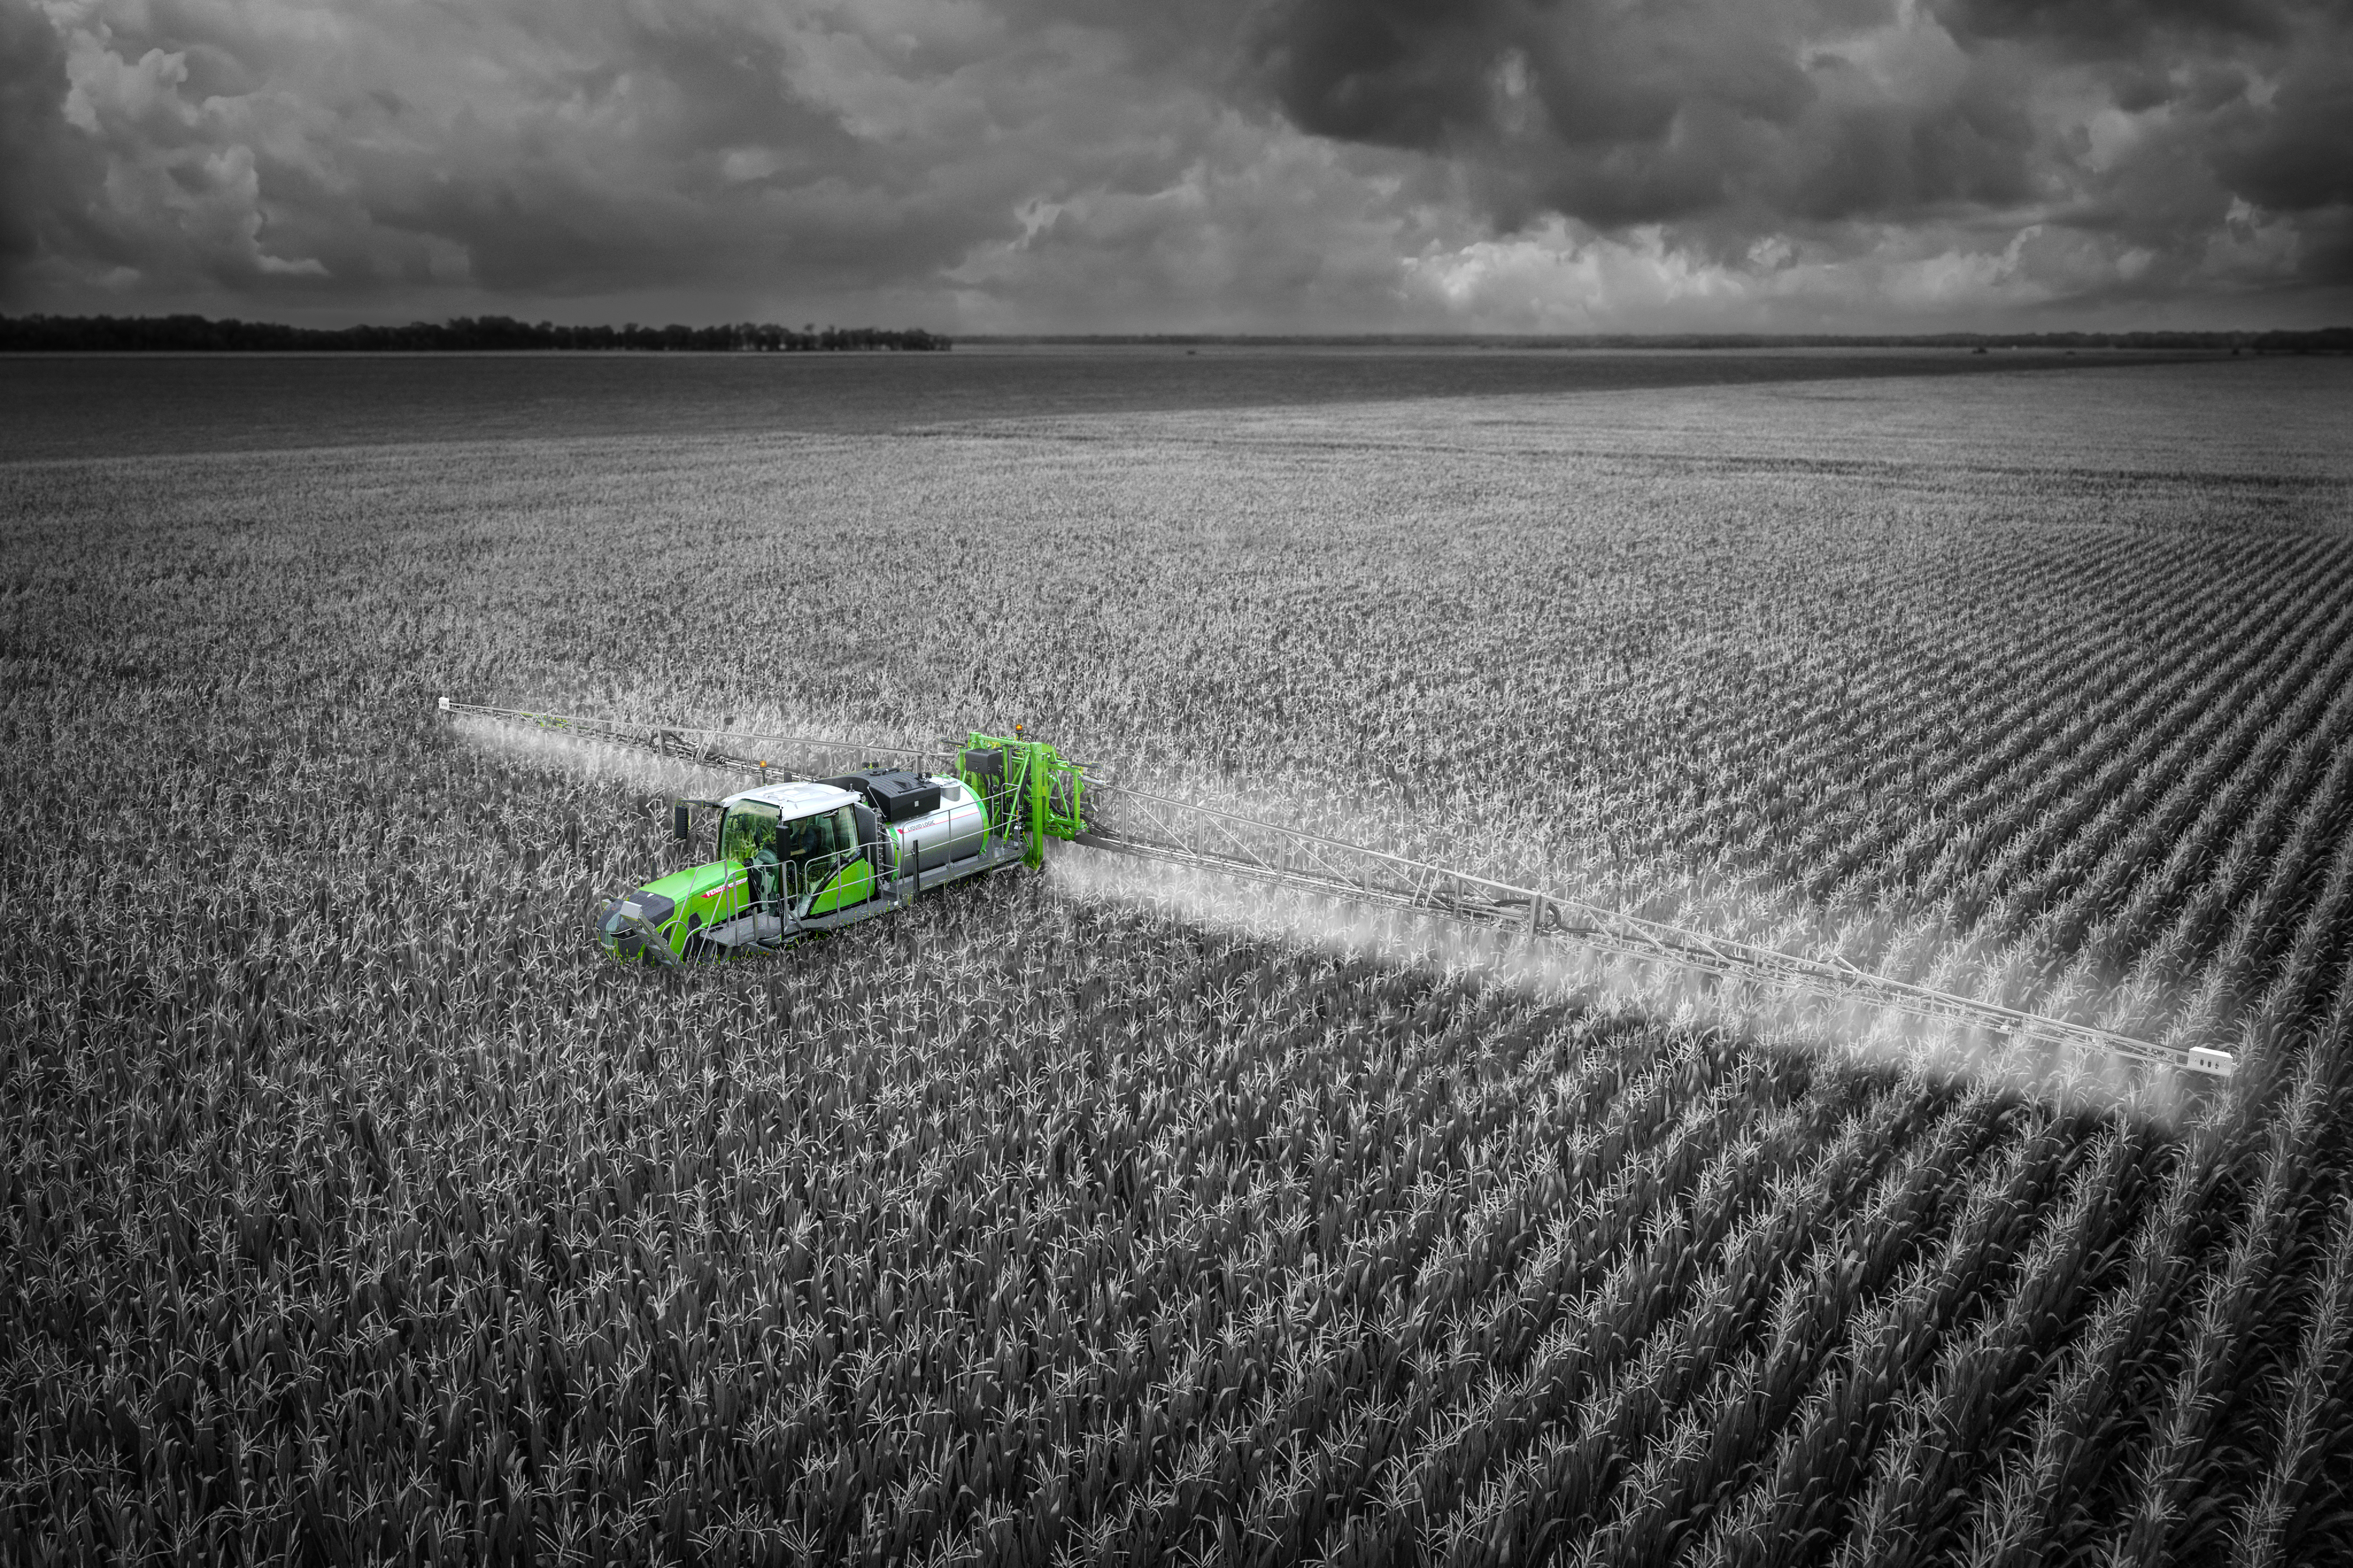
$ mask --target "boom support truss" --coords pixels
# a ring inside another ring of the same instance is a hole
[[[1091,779],[1087,799],[1111,806],[1110,821],[1090,815],[1074,843],[1377,907],[1417,912],[1705,973],[1774,995],[1810,995],[1883,1008],[1916,1019],[2007,1037],[2014,1044],[2112,1056],[2216,1078],[2229,1078],[2236,1066],[2231,1053],[2204,1047],[2176,1047],[1878,975],[1846,963],[1815,959],[1666,924],[1567,896],[1519,887],[1240,815]],[[881,756],[922,765],[949,765],[949,753],[788,736],[658,725],[456,703],[443,697],[441,711],[497,719],[627,744],[704,765],[790,778],[768,755],[782,752],[824,771]]]

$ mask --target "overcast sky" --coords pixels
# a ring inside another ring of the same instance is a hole
[[[2353,0],[0,0],[0,260],[7,310],[208,313],[338,324],[495,312],[572,321],[769,320],[999,331],[1596,331],[2306,325],[2353,320]]]

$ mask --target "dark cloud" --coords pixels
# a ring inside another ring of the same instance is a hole
[[[0,279],[13,272],[34,254],[38,243],[38,219],[61,157],[62,110],[69,88],[65,50],[54,29],[38,15],[22,6],[0,2]]]
[[[2307,310],[2348,279],[2353,7],[2328,0],[520,0],[416,7],[343,0],[0,0],[0,280],[16,308],[215,310],[344,320],[506,309],[528,315],[923,319],[945,327],[1527,328],[1986,324],[2037,312]]]
[[[2290,0],[1933,0],[1932,10],[1946,28],[1957,37],[1984,40],[2007,39],[2068,42],[2088,58],[2109,59],[2142,50],[2157,35],[2207,39],[2250,38],[2277,43],[2290,37],[2300,16],[2330,8],[2325,5],[2298,5]]]
[[[1488,75],[1524,25],[1523,7],[1508,0],[1382,0],[1360,5],[1312,0],[1275,14],[1260,36],[1265,68],[1293,122],[1314,134],[1424,150],[1438,149],[1464,126],[1483,123],[1488,109]]]
[[[2353,203],[2353,55],[2316,51],[2295,58],[2282,73],[2270,103],[2259,111],[2252,107],[2223,116],[2216,160],[2228,186],[2258,205],[2286,212],[2304,212]]]
[[[1162,107],[1064,37],[1020,38],[988,7],[889,4],[781,8],[752,0],[655,6],[617,0],[514,0],[468,7],[316,5],[283,0],[60,0],[44,12],[0,0],[0,16],[39,46],[7,57],[42,63],[47,95],[22,119],[83,158],[75,179],[7,194],[16,230],[49,236],[22,242],[15,293],[35,303],[262,301],[480,308],[650,294],[725,310],[870,301],[897,288],[939,296],[939,274],[986,242],[1020,232],[1022,201],[1134,156],[1127,113]]]
[[[1663,225],[1696,254],[1722,257],[1772,235],[1799,245],[1857,245],[1866,230],[1959,225],[2005,238],[2034,225],[2068,225],[2129,242],[2111,258],[2115,287],[2158,269],[2187,277],[2211,254],[2238,203],[2276,215],[2309,215],[2315,239],[2341,226],[2353,176],[2349,7],[2325,0],[1939,0],[1923,8],[1892,0],[1674,0],[1632,7],[1599,0],[1285,0],[1261,17],[1254,36],[1259,79],[1293,123],[1322,135],[1420,152],[1457,163],[1501,229],[1520,229],[1549,212],[1608,233]],[[2340,282],[2332,249],[2306,245],[2295,281]]]
[[[1297,0],[1274,15],[1261,31],[1264,76],[1293,121],[1318,133],[1436,153],[1467,161],[1507,224],[1548,209],[1607,228],[1726,213],[1751,223],[1784,216],[1814,223],[1868,214],[1899,216],[1944,204],[2015,202],[2030,195],[2033,136],[2001,72],[1971,72],[1950,39],[1910,40],[1913,58],[1892,61],[1901,77],[1942,77],[1930,95],[1892,90],[1883,16],[1869,6],[1672,3],[1653,6],[1502,0],[1451,6],[1423,0]]]

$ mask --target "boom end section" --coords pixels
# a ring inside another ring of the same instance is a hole
[[[2185,1067],[2192,1072],[2220,1079],[2230,1079],[2235,1072],[2235,1058],[2231,1052],[2202,1047],[2193,1047],[2187,1051]]]

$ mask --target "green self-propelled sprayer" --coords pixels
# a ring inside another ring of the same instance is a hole
[[[903,909],[925,889],[1014,865],[1041,866],[1046,838],[1072,839],[1082,830],[1084,771],[1040,742],[974,734],[956,754],[953,772],[927,773],[902,766],[868,766],[831,777],[770,782],[716,801],[682,799],[673,803],[672,834],[681,843],[698,843],[694,814],[715,811],[715,859],[659,879],[602,907],[596,920],[598,939],[614,956],[671,962],[748,954]]]
[[[1041,866],[1049,838],[1330,897],[1493,928],[1707,974],[1757,1004],[1810,998],[1924,1019],[2041,1052],[2124,1058],[2216,1079],[2234,1072],[2233,1054],[2206,1044],[2159,1044],[1860,970],[1841,961],[1781,951],[1667,924],[1557,892],[1526,889],[1268,821],[1088,778],[1087,768],[1017,729],[1011,737],[972,733],[959,748],[926,752],[493,708],[440,699],[440,710],[564,732],[759,776],[754,786],[718,800],[678,800],[671,808],[674,837],[699,844],[696,812],[716,812],[712,859],[651,881],[595,911],[595,938],[613,956],[669,965],[750,955],[906,908],[926,890],[1013,865]],[[799,761],[858,759],[847,771],[791,774],[770,760],[783,754]]]

